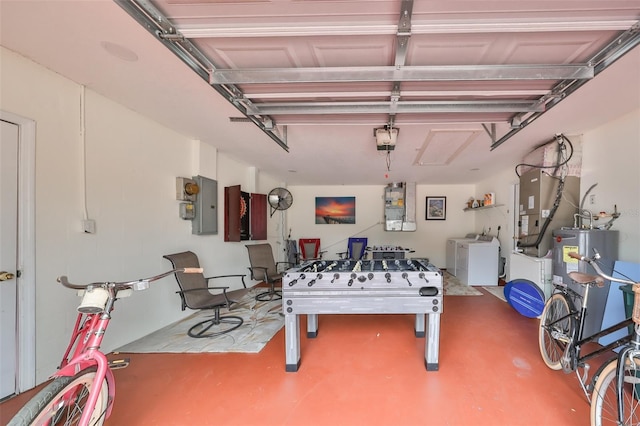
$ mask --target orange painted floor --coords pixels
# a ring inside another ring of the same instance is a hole
[[[574,375],[547,369],[539,354],[537,336],[538,320],[522,317],[506,303],[482,290],[485,296],[446,296],[441,321],[439,371],[426,371],[424,365],[424,338],[414,338],[413,329],[414,316],[408,315],[320,315],[318,338],[308,339],[305,334],[306,324],[302,320],[301,367],[297,373],[284,372],[284,329],[258,354],[132,354],[129,368],[115,371],[117,386],[115,406],[107,425],[489,425],[585,425],[589,423],[589,406]],[[0,405],[0,424],[5,424],[27,396],[23,394]]]

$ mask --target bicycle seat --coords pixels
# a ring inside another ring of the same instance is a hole
[[[599,287],[604,287],[604,279],[601,277],[596,275],[592,275],[580,272],[573,271],[569,273],[569,277],[575,282],[579,284],[586,285],[595,284]]]

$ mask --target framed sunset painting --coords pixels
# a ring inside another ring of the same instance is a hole
[[[315,212],[315,224],[355,224],[355,197],[351,196],[345,197],[316,197]]]

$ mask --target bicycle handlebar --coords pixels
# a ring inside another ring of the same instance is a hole
[[[586,257],[574,252],[567,253],[569,257],[583,261],[584,261],[591,265],[599,276],[612,282],[632,285],[632,288],[634,296],[634,301],[631,318],[635,324],[640,325],[640,282],[636,282],[620,278],[615,278],[604,273],[595,261],[601,257],[597,251],[593,258]]]
[[[587,257],[571,251],[568,255],[570,257],[579,260],[584,261],[591,265],[599,276],[607,280],[623,284],[639,284],[636,282],[631,280],[627,280],[622,278],[617,278],[607,275],[599,266],[596,261],[599,257],[598,253],[594,258]]]
[[[138,280],[121,282],[96,282],[82,285],[69,283],[67,276],[61,276],[57,278],[57,281],[67,288],[82,290],[91,287],[110,285],[118,289],[123,289],[130,288],[134,290],[144,289],[148,287],[146,284],[158,280],[167,276],[178,272],[187,273],[202,273],[204,268],[179,268],[154,276]]]

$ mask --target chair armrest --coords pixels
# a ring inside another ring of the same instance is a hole
[[[241,279],[243,287],[246,288],[246,284],[244,279],[246,275],[247,274],[233,274],[229,275],[224,275],[216,276],[206,277],[207,283],[210,279],[227,278],[231,278],[238,277]]]
[[[268,282],[268,276],[267,272],[268,268],[264,267],[252,266],[253,267],[248,267],[251,273],[251,278],[255,280],[259,280],[260,279],[257,275],[254,270],[262,271],[263,278],[262,279],[263,281]]]
[[[345,259],[347,257],[348,253],[348,251],[344,251],[346,252],[339,252],[337,253],[340,258],[341,259]]]
[[[208,287],[204,288],[192,289],[176,291],[176,294],[183,294],[189,292],[193,292],[209,290],[223,290],[223,292],[227,292],[225,291],[230,287],[226,286],[224,287]]]
[[[238,277],[244,277],[247,275],[245,274],[234,274],[230,275],[224,275],[207,277],[205,278],[206,280],[219,278]]]

